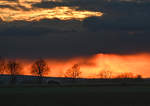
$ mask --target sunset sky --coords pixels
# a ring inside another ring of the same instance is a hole
[[[144,77],[150,77],[150,20],[150,12],[149,14],[150,6],[150,0],[0,0],[0,56],[9,59],[14,58],[21,62],[25,66],[23,70],[25,74],[29,74],[28,69],[35,59],[44,58],[48,63],[51,68],[51,73],[50,71],[49,76],[59,76],[63,77],[66,69],[70,68],[74,64],[79,64],[82,72],[81,77],[93,78],[97,77],[97,74],[102,70],[108,70],[112,71],[114,75],[122,73],[130,72],[136,75],[140,74]]]

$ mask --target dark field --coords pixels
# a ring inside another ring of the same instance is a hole
[[[0,88],[0,106],[84,106],[82,105],[91,106],[150,106],[150,87],[131,86],[126,87],[116,86],[109,86],[107,87],[67,87],[69,88],[61,87],[63,88],[55,87],[15,87],[5,88],[7,87]]]

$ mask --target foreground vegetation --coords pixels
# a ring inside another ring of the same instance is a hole
[[[118,86],[105,86],[101,87],[53,87],[16,87],[10,88],[6,87],[0,88],[0,95],[1,105],[6,106],[80,106],[84,105],[89,106],[149,106],[150,102],[149,100],[150,90],[150,86],[144,87],[146,86],[130,86],[126,87]]]

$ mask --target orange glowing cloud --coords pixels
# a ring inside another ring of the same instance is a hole
[[[21,20],[26,21],[38,21],[44,19],[54,19],[56,18],[62,20],[69,20],[73,19],[80,20],[80,21],[88,17],[95,16],[101,16],[104,14],[101,12],[95,12],[83,10],[84,11],[75,10],[79,7],[67,7],[65,6],[57,7],[50,9],[41,8],[33,7],[32,5],[37,3],[41,3],[43,1],[41,0],[23,0],[11,1],[1,0],[0,3],[1,6],[3,6],[3,8],[0,8],[0,19],[3,21],[9,22]],[[55,1],[53,0],[48,0],[51,1]]]
[[[72,67],[75,64],[79,64],[81,73],[80,77],[83,78],[98,78],[101,71],[106,71],[104,70],[110,71],[112,72],[112,76],[115,77],[118,75],[120,75],[123,73],[133,73],[134,76],[138,75],[142,75],[144,77],[150,77],[150,54],[143,54],[125,55],[106,54],[98,54],[93,56],[86,58],[88,57],[81,57],[64,60],[46,59],[47,62],[50,68],[50,73],[49,71],[48,76],[57,77],[64,77],[64,75],[68,69]],[[23,60],[19,63],[22,63],[24,68],[22,69],[23,74],[27,75],[31,75],[30,70],[31,70],[30,68],[34,61],[24,60]]]

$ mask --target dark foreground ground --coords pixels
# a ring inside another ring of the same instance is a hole
[[[84,106],[133,106],[150,106],[150,87],[148,86],[144,87],[140,86],[129,86],[125,87],[119,86],[105,86],[103,87],[67,87],[69,88],[64,87],[60,88],[61,87],[1,87],[0,90],[0,106]]]

